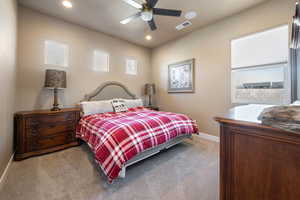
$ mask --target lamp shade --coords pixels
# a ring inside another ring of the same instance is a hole
[[[46,69],[45,83],[44,87],[49,88],[54,88],[59,89],[66,88],[66,73],[65,71],[55,70],[48,69],[47,71]]]
[[[154,95],[156,93],[155,84],[146,84],[145,87],[145,95]]]

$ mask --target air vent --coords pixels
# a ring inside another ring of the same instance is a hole
[[[193,24],[189,21],[186,21],[181,24],[177,26],[176,27],[177,30],[181,30],[187,27],[192,25]]]

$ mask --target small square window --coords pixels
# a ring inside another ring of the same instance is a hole
[[[46,40],[45,43],[45,64],[47,65],[51,65],[61,67],[68,67],[69,63],[68,62],[69,53],[69,49],[68,45],[54,41]]]
[[[93,69],[94,71],[109,72],[109,55],[108,53],[97,50],[94,51],[94,56]]]
[[[126,74],[133,75],[137,75],[137,70],[138,64],[137,60],[131,59],[126,59]]]

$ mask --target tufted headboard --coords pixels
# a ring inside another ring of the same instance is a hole
[[[95,90],[89,94],[85,95],[83,101],[92,101],[107,100],[117,98],[132,99],[136,99],[136,95],[130,92],[128,88],[124,85],[121,83],[114,81],[107,81],[109,82],[105,82],[102,84]]]

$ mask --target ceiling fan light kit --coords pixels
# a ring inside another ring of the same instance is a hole
[[[145,0],[145,3],[141,4],[140,4],[133,0],[123,0],[123,1],[141,11],[137,13],[136,14],[125,19],[120,22],[122,24],[126,24],[130,22],[135,19],[140,18],[144,21],[147,22],[151,30],[153,31],[157,29],[157,27],[154,20],[153,15],[160,15],[167,16],[180,17],[182,12],[183,11],[177,10],[172,10],[168,9],[156,8],[155,7],[158,1],[159,0]]]
[[[141,16],[142,20],[147,22],[152,20],[153,18],[153,14],[152,10],[148,9],[150,10],[146,10],[142,12],[141,11]]]

